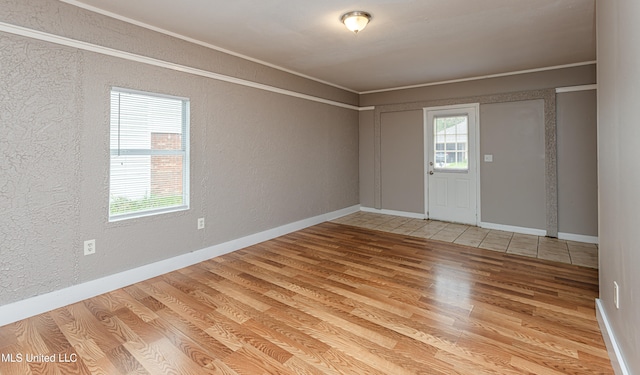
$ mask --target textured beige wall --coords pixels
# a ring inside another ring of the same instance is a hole
[[[598,237],[598,211],[597,196],[598,192],[597,173],[597,115],[596,90],[561,93],[557,94],[557,137],[558,159],[558,218],[559,232],[592,236]]]
[[[358,105],[358,94],[330,86],[276,69],[194,44],[185,42],[179,39],[111,18],[55,0],[0,0],[0,20],[16,25],[21,26],[99,45],[209,71],[247,80],[354,105]]]
[[[375,207],[374,170],[374,140],[375,142],[374,132],[373,109],[366,111],[361,111],[359,117],[359,182],[360,204],[364,207]]]
[[[556,102],[555,88],[570,85],[587,85],[595,82],[595,66],[590,65],[579,67],[560,69],[520,75],[433,86],[375,94],[362,95],[361,104],[376,104],[374,114],[374,151],[373,160],[364,160],[362,153],[360,163],[374,164],[374,205],[361,200],[361,205],[374,208],[383,195],[387,195],[387,200],[405,198],[389,198],[389,192],[385,192],[380,178],[376,179],[376,165],[385,162],[385,158],[395,158],[382,151],[376,142],[376,128],[380,123],[380,116],[389,112],[412,111],[425,107],[477,102],[486,105],[541,99],[545,101],[542,133],[544,138],[541,150],[544,169],[543,184],[533,204],[540,203],[539,195],[543,196],[541,206],[537,207],[531,222],[536,224],[532,228],[546,230],[549,235],[556,236],[558,229],[557,219],[560,214],[557,204],[557,173],[556,158],[557,154],[556,135]],[[500,218],[499,224],[523,226],[530,220],[520,220],[521,213],[514,209],[506,218],[499,214],[496,219]],[[488,202],[480,200],[482,221],[491,222],[487,220],[495,213],[511,209],[500,207],[502,203],[494,202],[498,207],[487,206]],[[564,110],[565,115],[575,115],[571,111],[582,111],[581,107],[574,107]],[[496,179],[509,180],[509,174],[497,172]],[[545,213],[546,217],[540,225],[539,210]],[[484,132],[482,113],[480,119],[480,135]],[[369,127],[361,117],[360,128]],[[409,181],[399,181],[394,183],[401,187]],[[422,126],[422,119],[418,119],[413,126]],[[574,234],[590,232],[588,228]],[[403,169],[403,165],[397,164],[394,168]],[[481,184],[481,194],[487,188]],[[416,201],[411,207],[417,207],[420,203]],[[413,150],[414,155],[424,150]],[[368,183],[366,179],[361,179],[361,184]],[[361,186],[361,191],[372,191]],[[376,158],[376,147],[379,154]],[[486,209],[489,216],[484,215]],[[514,220],[509,220],[512,215]]]
[[[0,77],[3,89],[0,104],[0,270],[0,304],[5,304],[105,276],[346,207],[358,204],[358,111],[351,110],[282,95],[17,36],[0,34]],[[107,219],[109,168],[109,90],[113,86],[163,93],[191,98],[191,209],[184,211],[111,223]],[[227,66],[233,63],[218,53],[64,5],[58,1],[1,1],[1,8],[12,12],[0,12],[0,21],[26,23],[35,28],[125,49],[137,48],[136,53],[162,56],[165,60]],[[311,94],[323,92],[337,101],[344,94],[290,77],[285,86]],[[87,257],[81,255],[83,240],[96,239],[97,254]],[[262,67],[239,64],[233,72],[242,77],[251,76]],[[257,78],[272,85],[281,78],[280,73],[261,72]],[[207,229],[196,230],[198,217],[206,217]]]
[[[480,163],[481,185],[481,221],[491,223],[545,230],[545,169],[544,104],[542,100],[529,100],[516,102],[488,104],[480,105],[480,149],[481,159]],[[493,162],[484,162],[484,154],[493,154]]]
[[[543,103],[544,148],[543,146],[544,163],[545,225],[546,233],[551,236],[557,236],[557,173],[556,158],[557,154],[556,139],[556,96],[555,89],[540,90],[497,94],[467,98],[457,98],[426,102],[415,102],[380,106],[376,106],[374,112],[374,188],[375,208],[382,208],[381,200],[384,193],[381,181],[380,172],[382,161],[394,153],[393,149],[383,152],[379,146],[381,137],[381,119],[384,114],[389,113],[417,111],[422,111],[424,108],[454,104],[477,103],[481,105],[517,102],[540,99]],[[401,169],[405,167],[398,163],[394,168]],[[416,148],[413,152],[417,154],[422,151]],[[398,151],[404,153],[409,152],[406,150]]]
[[[526,91],[596,83],[596,65],[586,65],[584,66],[552,70],[539,72],[476,80],[455,83],[376,93],[361,95],[360,106],[383,105],[447,99],[506,93],[518,91]]]
[[[382,191],[381,208],[384,209],[424,214],[424,162],[423,111],[418,109],[413,111],[391,112],[381,113],[381,185]]]
[[[638,234],[640,226],[640,170],[637,165],[640,158],[640,127],[638,123],[638,104],[640,100],[640,49],[637,44],[640,33],[640,3],[636,0],[619,0],[615,1],[597,1],[598,63],[598,169],[599,195],[599,242],[600,298],[606,315],[622,355],[626,361],[629,374],[640,374],[640,272],[640,248]],[[620,308],[616,309],[613,303],[614,281],[620,286]]]
[[[78,192],[81,179],[79,167],[82,161],[79,149],[81,134],[85,131],[78,107],[83,105],[79,84],[82,78],[82,54],[73,50],[0,34],[0,177],[0,305],[77,283],[81,243],[79,234],[80,218],[80,204]]]

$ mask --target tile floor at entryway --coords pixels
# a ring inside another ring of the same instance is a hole
[[[598,245],[545,237],[481,228],[467,225],[422,219],[415,219],[391,215],[360,211],[331,221],[331,222],[412,236],[448,242],[502,252],[509,253],[593,268],[598,268]]]

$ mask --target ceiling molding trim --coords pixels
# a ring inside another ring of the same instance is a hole
[[[128,23],[183,40],[192,43],[211,49],[265,66],[291,74],[320,83],[350,92],[358,94],[358,91],[310,76],[270,63],[254,58],[208,43],[173,32],[151,25],[114,13],[92,6],[83,3],[75,0],[59,0],[62,2],[96,13],[106,16]]]
[[[253,88],[307,100],[353,110],[359,111],[361,107],[292,91],[271,86],[192,67],[153,58],[98,45],[52,34],[6,23],[0,21],[0,32],[4,32],[25,37],[92,52],[136,62],[168,69],[175,71],[186,73]]]
[[[593,61],[588,61],[569,64],[559,65],[539,68],[501,73],[458,79],[421,84],[405,86],[393,88],[374,90],[359,92],[361,95],[408,89],[418,88],[432,86],[456,83],[479,80],[492,78],[496,78],[516,75],[540,72],[559,69],[583,66],[597,64],[597,60],[591,60]]]
[[[584,85],[565,87],[556,88],[556,93],[564,93],[582,91],[597,90],[597,84],[591,84],[589,85]]]

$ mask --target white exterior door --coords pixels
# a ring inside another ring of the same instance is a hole
[[[425,208],[426,216],[430,219],[478,225],[478,152],[478,122],[479,104],[467,104],[463,105],[429,108],[424,108],[425,118]]]

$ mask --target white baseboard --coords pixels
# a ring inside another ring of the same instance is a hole
[[[271,239],[327,221],[359,211],[361,206],[357,205],[309,218],[264,231],[192,252],[139,267],[44,294],[5,305],[0,306],[0,326],[8,324],[105,293],[182,268]]]
[[[616,375],[630,375],[631,373],[626,365],[625,361],[610,325],[602,303],[600,299],[596,299],[596,315],[601,332],[606,345],[613,369]]]
[[[398,216],[410,218],[421,219],[425,219],[426,215],[418,213],[409,212],[392,210],[384,209],[378,209],[366,207],[360,207],[360,211],[367,212],[377,213],[382,214]]]
[[[586,243],[597,244],[599,243],[599,240],[597,236],[592,236],[576,234],[567,233],[559,232],[558,235],[558,239],[565,240],[580,242]]]
[[[492,223],[482,222],[478,225],[482,228],[498,230],[510,232],[540,236],[546,236],[546,230],[531,228],[498,224]]]
[[[360,204],[352,206],[346,208],[335,211],[322,215],[321,215],[324,219],[315,224],[307,225],[308,226],[314,225],[322,222],[327,221],[333,220],[338,218],[344,216],[354,213],[359,212],[361,208]]]

